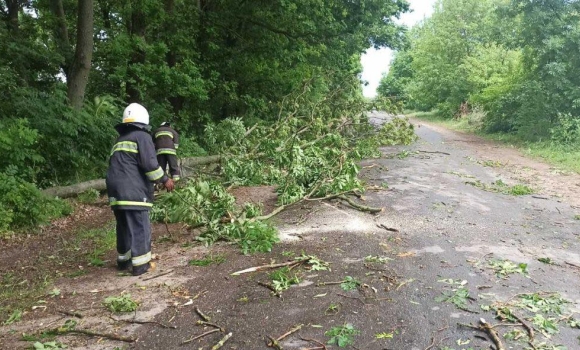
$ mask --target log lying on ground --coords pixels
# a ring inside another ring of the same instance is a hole
[[[88,190],[93,189],[98,191],[102,191],[106,190],[105,179],[99,179],[95,180],[92,180],[68,186],[60,186],[48,188],[42,191],[47,195],[56,197],[65,198],[73,197]]]
[[[105,179],[96,179],[68,186],[60,186],[48,188],[42,191],[48,195],[63,198],[73,197],[88,190],[95,189],[93,190],[102,191],[106,190]],[[193,168],[197,166],[210,164],[219,162],[222,156],[218,155],[212,155],[214,156],[194,157],[181,159],[181,163],[183,167]]]

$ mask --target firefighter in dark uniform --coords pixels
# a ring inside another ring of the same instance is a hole
[[[165,172],[169,164],[169,175],[174,181],[178,181],[180,178],[180,172],[177,159],[177,150],[179,146],[179,135],[171,126],[169,122],[163,122],[158,129],[155,130],[153,134],[158,162]]]
[[[115,127],[120,135],[116,141],[111,151],[109,165],[106,178],[107,191],[110,204],[116,217],[117,249],[118,254],[117,265],[119,269],[129,269],[132,265],[132,273],[136,276],[147,272],[151,266],[151,230],[149,218],[149,210],[153,205],[154,183],[163,183],[168,191],[172,191],[174,187],[173,181],[167,177],[159,165],[156,157],[155,148],[149,133],[149,114],[144,107],[133,102],[124,110],[122,122]]]

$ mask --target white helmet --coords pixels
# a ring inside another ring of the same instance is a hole
[[[149,123],[149,114],[146,109],[146,108],[141,105],[137,103],[132,103],[125,108],[123,115],[122,123],[142,123],[148,125]]]

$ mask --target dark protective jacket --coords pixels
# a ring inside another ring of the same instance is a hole
[[[110,204],[113,209],[132,210],[148,210],[153,206],[154,192],[153,183],[159,182],[163,183],[167,182],[167,177],[159,165],[156,157],[155,148],[146,125],[134,123],[118,124],[115,128],[120,134],[111,151],[106,179],[107,191]]]
[[[176,151],[179,145],[179,135],[173,128],[166,126],[162,126],[154,131],[153,136],[156,150],[157,154],[168,154],[177,155]]]

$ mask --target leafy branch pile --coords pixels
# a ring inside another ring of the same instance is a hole
[[[271,216],[259,217],[261,209],[247,204],[240,209],[234,207],[234,198],[225,189],[224,185],[275,185],[280,206],[272,215],[276,214],[287,206],[301,201],[338,198],[359,209],[369,208],[357,204],[346,196],[365,191],[364,185],[357,176],[359,171],[357,162],[364,158],[380,156],[379,147],[383,145],[408,144],[415,140],[413,126],[408,121],[396,118],[391,122],[377,128],[369,123],[365,111],[368,106],[362,101],[357,100],[344,105],[335,105],[333,112],[325,99],[316,100],[300,92],[286,99],[275,122],[260,122],[248,127],[239,119],[227,119],[218,124],[209,124],[202,139],[208,151],[222,155],[221,172],[216,180],[199,180],[188,183],[184,188],[160,197],[152,214],[153,220],[165,222],[184,222],[194,227],[204,226],[205,230],[200,239],[209,244],[221,239],[238,242],[245,253],[256,251],[269,251],[275,240],[276,231],[271,225],[261,222]]]
[[[481,306],[485,310],[493,309],[496,313],[496,317],[501,320],[512,323],[522,323],[525,331],[519,329],[515,329],[505,334],[504,337],[511,340],[527,342],[533,349],[547,348],[554,349],[560,349],[559,345],[555,345],[551,344],[550,339],[553,335],[559,333],[559,324],[563,323],[572,328],[580,328],[580,322],[573,318],[573,312],[567,309],[566,304],[570,303],[557,293],[547,292],[537,292],[539,293],[520,294],[511,299],[506,302],[497,302],[490,306]],[[535,334],[532,330],[536,330],[540,335]]]
[[[256,252],[267,252],[271,250],[273,244],[278,241],[277,232],[275,228],[269,224],[255,219],[261,212],[261,207],[247,202],[241,209],[235,207],[235,198],[227,192],[223,185],[215,181],[196,180],[190,182],[184,187],[160,197],[151,212],[152,220],[160,222],[183,222],[193,227],[203,227],[204,231],[197,239],[208,245],[220,240],[236,242],[245,254]]]

